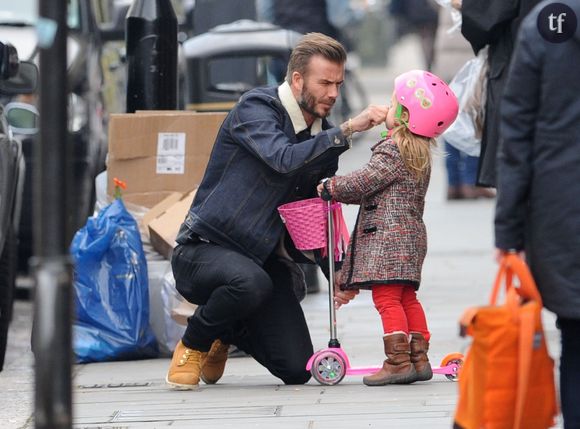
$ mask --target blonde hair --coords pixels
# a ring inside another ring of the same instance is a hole
[[[391,137],[397,145],[402,158],[405,165],[418,181],[424,180],[430,172],[432,160],[432,150],[436,145],[436,140],[433,138],[424,137],[413,133],[409,130],[406,124],[409,118],[409,112],[403,105],[401,117],[403,123],[396,125],[393,129]]]
[[[295,71],[304,76],[308,70],[308,65],[312,57],[318,55],[334,63],[342,65],[346,64],[347,55],[344,46],[339,42],[332,38],[321,33],[308,33],[302,37],[292,51],[287,68],[286,81],[291,84],[292,75]]]

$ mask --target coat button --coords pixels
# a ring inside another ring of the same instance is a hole
[[[334,142],[336,145],[340,145],[341,143],[341,142],[338,136],[335,136],[334,138]]]

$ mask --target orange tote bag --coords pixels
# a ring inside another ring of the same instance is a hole
[[[461,320],[461,330],[473,339],[459,375],[459,396],[455,416],[454,428],[473,429],[545,429],[553,426],[558,412],[554,375],[554,363],[548,353],[541,320],[542,300],[528,267],[517,254],[508,254],[502,259],[494,285],[489,306],[467,309]],[[505,303],[497,304],[501,283],[505,284]]]

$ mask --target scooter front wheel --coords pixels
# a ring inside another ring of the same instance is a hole
[[[324,385],[334,385],[339,383],[343,379],[346,374],[346,362],[339,354],[331,351],[321,351],[316,355],[311,368],[311,373],[315,380]]]
[[[441,368],[452,364],[456,364],[458,366],[458,370],[452,374],[445,374],[446,378],[452,381],[457,381],[459,376],[459,370],[462,366],[464,361],[464,356],[460,353],[453,353],[446,355],[443,359],[441,363]]]

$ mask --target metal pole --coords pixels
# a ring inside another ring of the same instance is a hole
[[[330,199],[327,203],[328,243],[329,285],[329,297],[330,319],[330,334],[329,347],[340,347],[337,337],[336,315],[336,311],[334,303],[334,278],[335,274],[334,253],[334,230],[332,208],[332,202]]]
[[[35,294],[32,342],[35,359],[35,428],[49,429],[72,428],[72,415],[71,371],[72,365],[71,329],[72,315],[72,269],[68,253],[68,246],[72,237],[72,227],[67,220],[70,209],[70,195],[69,187],[72,182],[72,151],[68,140],[67,117],[67,0],[43,0],[39,3],[38,41],[40,52],[39,66],[40,72],[40,140],[35,148],[36,166],[34,177],[35,258],[32,263],[35,277]]]
[[[33,346],[35,357],[35,427],[39,429],[67,429],[72,427],[72,399],[71,386],[72,382],[71,319],[72,314],[71,293],[71,266],[65,257],[39,258],[35,271],[36,287],[35,296]]]

